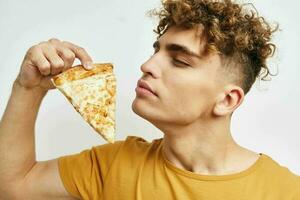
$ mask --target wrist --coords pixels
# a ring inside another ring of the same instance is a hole
[[[16,79],[13,84],[13,86],[12,91],[15,92],[19,93],[30,94],[30,96],[39,97],[43,97],[47,94],[48,90],[42,88],[37,86],[32,88],[30,88],[26,87],[21,84],[20,83],[18,79]]]

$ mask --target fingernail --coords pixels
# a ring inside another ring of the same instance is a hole
[[[85,68],[90,70],[94,68],[94,66],[92,62],[88,62],[84,64],[84,66]]]

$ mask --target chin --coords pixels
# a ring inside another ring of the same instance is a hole
[[[133,103],[132,101],[132,105],[131,107],[134,113],[138,115],[143,118],[145,118],[146,115],[147,117],[147,110],[146,112],[147,108],[146,109],[145,105],[141,105],[144,104],[137,99],[134,99]]]
[[[148,103],[146,102],[141,99],[135,98],[133,102],[131,107],[134,113],[141,117],[150,122],[152,122],[158,119],[157,111],[154,110],[152,106]]]

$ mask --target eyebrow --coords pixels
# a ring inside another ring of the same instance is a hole
[[[166,48],[169,52],[170,51],[180,52],[187,55],[201,59],[202,57],[198,54],[192,51],[187,47],[183,45],[172,43],[168,44],[167,43]],[[160,48],[160,44],[159,41],[155,41],[153,44],[153,48],[155,49]]]

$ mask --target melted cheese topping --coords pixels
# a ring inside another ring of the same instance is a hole
[[[92,127],[103,136],[110,142],[114,142],[115,128],[115,86],[116,88],[114,75],[102,73],[104,74],[96,74],[92,76],[82,79],[76,80],[70,82],[66,82],[59,86],[57,86],[68,98],[71,102],[75,108]]]

